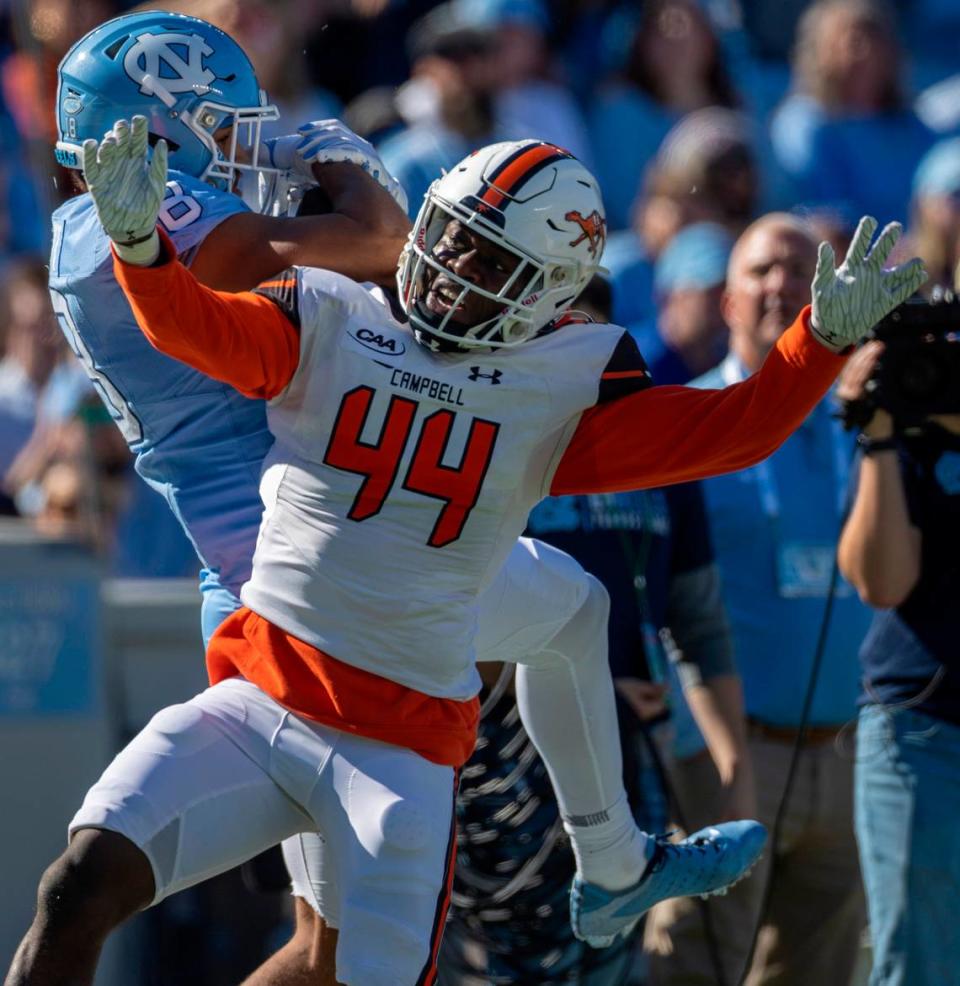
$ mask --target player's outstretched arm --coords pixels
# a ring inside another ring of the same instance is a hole
[[[128,301],[138,325],[154,348],[253,398],[269,399],[280,393],[292,379],[299,363],[299,330],[275,302],[262,294],[218,292],[202,285],[177,258],[174,245],[165,232],[159,232],[160,253],[155,263],[146,267],[124,262],[115,251],[114,274]]]
[[[91,139],[84,142],[82,149],[83,174],[101,223],[122,259],[132,264],[149,265],[157,258],[160,248],[156,227],[160,206],[164,195],[167,172],[167,143],[162,139],[158,141],[151,158],[148,149],[148,131],[146,118],[137,114],[130,122],[119,119],[99,144]]]
[[[222,290],[247,290],[290,266],[312,266],[331,270],[358,280],[393,286],[399,256],[411,226],[406,214],[406,197],[398,182],[388,173],[372,146],[334,119],[306,125],[296,134],[267,142],[272,164],[308,183],[320,186],[332,204],[329,214],[288,218],[245,213],[227,219],[204,241],[190,268],[204,284]]]
[[[801,424],[830,387],[845,362],[841,354],[926,281],[926,272],[918,259],[887,271],[882,267],[900,234],[899,224],[889,224],[869,251],[876,221],[867,216],[860,222],[844,264],[834,270],[832,249],[821,243],[817,268],[812,285],[813,307],[805,308],[769,354],[760,371],[741,383],[716,391],[680,387],[655,387],[585,411],[550,484],[552,494],[625,491],[698,479],[746,468],[771,454]]]

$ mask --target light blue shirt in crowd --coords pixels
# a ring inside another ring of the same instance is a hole
[[[438,124],[418,123],[390,136],[377,149],[387,170],[396,178],[408,196],[408,214],[411,219],[415,218],[423,203],[424,197],[431,184],[445,171],[450,169],[474,149],[459,135]],[[486,141],[480,140],[476,146],[482,146]]]
[[[840,431],[827,399],[819,404],[799,429],[766,462],[766,484],[758,467],[704,481],[703,488],[717,561],[722,574],[724,599],[733,632],[735,657],[743,682],[747,715],[769,724],[788,727],[798,726],[825,607],[823,595],[787,598],[778,591],[778,557],[793,546],[836,546],[853,447],[852,435]],[[840,578],[809,722],[816,724],[841,724],[855,717],[859,685],[858,651],[872,616],[847,583]],[[720,388],[744,376],[738,361],[731,354],[722,364],[692,382],[700,388]]]
[[[936,139],[936,135],[910,110],[862,116],[829,117],[810,99],[797,96],[790,99],[780,109],[771,126],[775,150],[780,164],[795,180],[799,196],[805,205],[833,208],[854,224],[864,214],[872,215],[884,223],[895,220],[904,222],[908,217],[913,176],[917,164]]]
[[[591,114],[590,125],[597,178],[602,189],[609,230],[624,229],[630,225],[631,209],[639,191],[647,168],[670,129],[680,118],[680,114],[663,107],[634,86],[613,86],[599,94]]]

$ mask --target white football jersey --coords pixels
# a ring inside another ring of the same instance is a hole
[[[264,464],[261,491],[265,506],[251,578],[242,591],[243,603],[288,633],[347,663],[429,695],[465,701],[480,690],[474,655],[478,595],[497,573],[525,526],[530,509],[548,493],[550,480],[583,410],[597,403],[602,375],[626,335],[622,328],[591,323],[571,324],[511,350],[436,355],[417,344],[408,326],[394,317],[382,290],[324,271],[299,268],[285,291],[267,291],[301,328],[300,363],[288,387],[268,405],[268,423],[276,441]]]

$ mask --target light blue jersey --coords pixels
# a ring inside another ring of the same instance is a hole
[[[262,508],[258,490],[261,464],[272,442],[266,423],[264,402],[247,399],[234,390],[153,349],[140,331],[128,303],[114,277],[109,241],[97,218],[91,197],[86,193],[65,203],[54,212],[50,276],[51,298],[61,327],[135,455],[137,473],[164,497],[186,531],[205,567],[219,574],[219,584],[236,594],[249,575]],[[219,191],[191,177],[172,171],[159,219],[171,237],[182,260],[188,265],[200,243],[224,219],[247,208],[239,198]],[[207,578],[205,591],[217,584]]]

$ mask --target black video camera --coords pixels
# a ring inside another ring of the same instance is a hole
[[[883,341],[885,348],[861,399],[847,402],[842,415],[847,428],[864,427],[878,407],[891,413],[897,432],[923,424],[929,414],[960,414],[960,301],[948,292],[943,297],[932,301],[914,297],[902,304],[877,324],[868,338]]]

